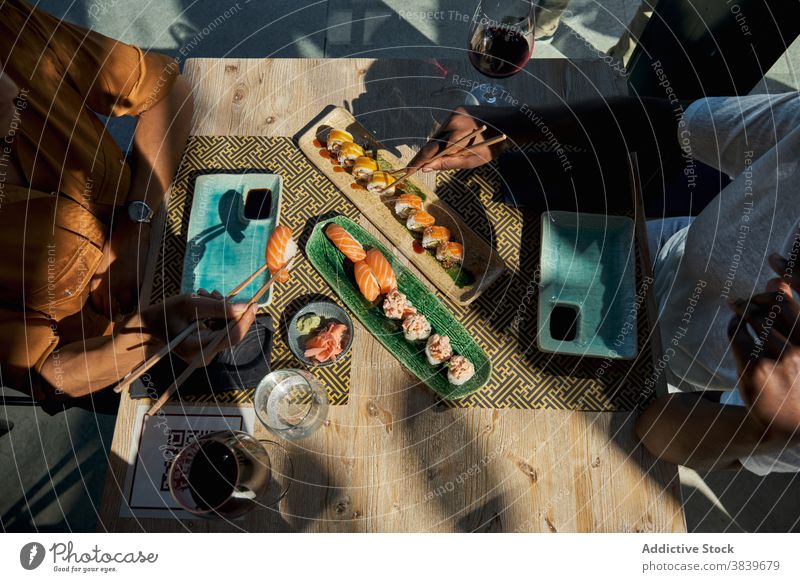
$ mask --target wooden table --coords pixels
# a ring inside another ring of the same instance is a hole
[[[636,412],[599,413],[540,410],[449,409],[437,406],[432,392],[418,386],[385,349],[357,323],[354,343],[350,400],[347,405],[330,407],[329,423],[308,439],[289,445],[294,460],[296,481],[277,511],[260,511],[233,525],[216,521],[138,520],[118,518],[136,403],[124,395],[119,411],[101,513],[100,529],[114,531],[381,531],[685,531],[676,467],[656,461],[637,444],[633,430]],[[184,73],[195,91],[194,135],[296,135],[329,104],[346,104],[361,122],[407,158],[412,153],[410,136],[424,137],[430,128],[429,112],[418,108],[441,83],[432,64],[406,60],[222,59],[186,60]],[[505,83],[514,95],[533,105],[625,93],[625,85],[603,61],[575,62],[560,60],[532,60],[525,71]],[[463,63],[439,64],[472,78],[478,76]]]

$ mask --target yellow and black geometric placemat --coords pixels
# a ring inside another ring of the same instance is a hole
[[[436,192],[460,213],[475,231],[496,247],[509,266],[508,272],[470,306],[462,307],[439,295],[490,356],[493,366],[492,380],[478,393],[447,405],[462,407],[612,411],[633,409],[643,404],[646,385],[653,372],[648,323],[643,304],[638,319],[639,355],[633,362],[545,354],[536,349],[536,325],[538,290],[535,284],[539,253],[539,216],[528,216],[496,199],[500,184],[496,166],[491,164],[473,171],[439,173]],[[312,218],[332,213],[358,218],[358,211],[310,162],[288,137],[195,136],[191,137],[173,189],[168,210],[168,221],[154,282],[153,298],[157,301],[179,292],[194,179],[198,173],[225,170],[247,170],[280,173],[284,179],[281,220],[300,234]],[[307,295],[322,294],[338,302],[335,295],[306,260],[293,270],[293,284],[280,288],[268,310],[277,324],[272,367],[299,366],[286,345],[281,313],[305,301]],[[333,367],[314,370],[328,388],[330,401],[339,405],[348,401],[351,359],[349,355]],[[205,397],[226,401],[242,401],[252,398],[252,389]],[[637,247],[637,299],[646,293]],[[298,242],[304,247],[304,235]]]
[[[305,242],[304,232],[309,218],[330,213],[343,214],[356,219],[357,211],[322,174],[314,168],[290,138],[247,136],[192,136],[189,141],[171,192],[164,236],[154,278],[153,301],[158,302],[180,292],[181,281],[195,178],[202,173],[226,171],[238,172],[245,171],[280,174],[283,178],[280,222],[293,229],[301,249]],[[292,367],[305,368],[291,353],[286,342],[286,323],[281,318],[321,295],[338,303],[338,299],[308,261],[300,261],[292,271],[291,283],[275,289],[272,302],[264,311],[272,316],[275,329],[271,362],[272,369]],[[351,357],[349,353],[333,366],[313,369],[312,373],[327,387],[329,400],[333,404],[347,404],[350,383]],[[213,400],[227,403],[242,402],[252,399],[254,387],[248,387],[243,390],[184,397],[183,400],[200,403]]]

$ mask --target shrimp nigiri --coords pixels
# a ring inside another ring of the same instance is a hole
[[[366,259],[366,253],[361,244],[357,241],[342,227],[338,224],[334,223],[330,223],[325,229],[325,233],[329,240],[349,259],[355,263]]]
[[[373,273],[380,287],[381,293],[388,293],[397,287],[397,283],[394,271],[382,252],[374,248],[370,248],[366,254],[366,262]]]
[[[298,248],[292,237],[293,235],[292,230],[283,225],[278,225],[274,230],[268,241],[266,253],[267,265],[271,274],[274,276],[280,271],[277,277],[277,281],[282,283],[289,279],[289,275],[288,271],[281,271],[297,253]]]
[[[356,281],[363,296],[370,302],[375,301],[380,293],[380,286],[370,266],[365,261],[361,261],[354,264],[354,272]]]

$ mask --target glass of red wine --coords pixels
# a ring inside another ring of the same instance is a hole
[[[534,6],[530,0],[480,0],[470,27],[468,44],[470,63],[481,73],[492,78],[507,78],[519,72],[526,64],[531,57],[534,45]],[[501,85],[492,82],[482,84],[471,91],[472,97],[480,104],[502,104],[504,96],[509,95]]]

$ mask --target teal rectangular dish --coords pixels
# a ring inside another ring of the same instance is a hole
[[[397,257],[365,230],[346,217],[339,216],[316,223],[305,248],[308,259],[349,309],[374,337],[382,344],[413,374],[442,398],[451,399],[464,397],[480,389],[489,381],[491,374],[491,363],[488,356],[442,302],[399,261]],[[360,292],[354,279],[351,264],[326,236],[323,229],[331,222],[336,222],[367,249],[376,248],[386,257],[395,273],[399,291],[405,294],[411,302],[430,322],[435,333],[449,336],[455,353],[467,357],[475,365],[475,376],[461,386],[451,385],[447,379],[447,369],[443,366],[434,366],[428,363],[422,345],[405,341],[400,322],[385,317],[380,304],[369,303]]]
[[[634,359],[638,348],[637,337],[635,291],[635,233],[633,221],[627,217],[565,212],[546,212],[541,216],[541,255],[537,345],[541,351],[581,356],[622,359]]]
[[[198,176],[196,180],[189,223],[181,287],[181,293],[195,293],[198,289],[217,290],[225,295],[264,263],[267,242],[279,220],[282,180],[277,174],[248,174],[210,174]],[[267,270],[237,295],[233,302],[248,302],[267,281],[270,275]],[[271,288],[260,305],[269,305],[273,294]]]

